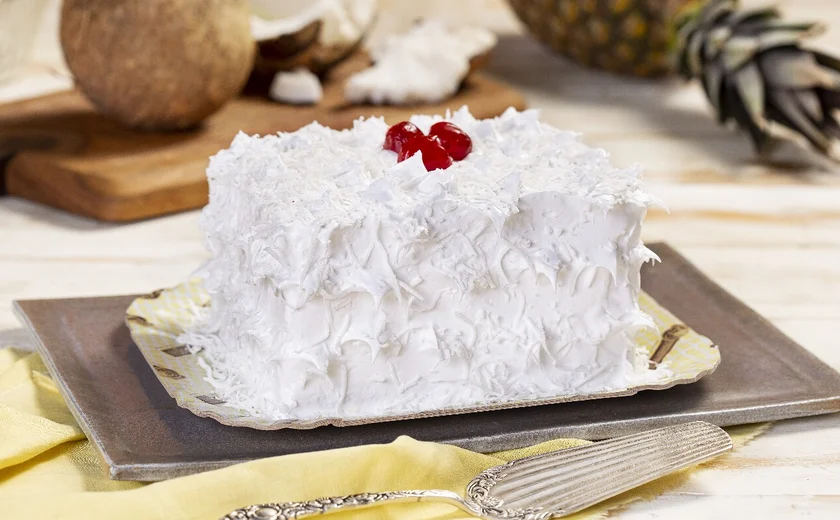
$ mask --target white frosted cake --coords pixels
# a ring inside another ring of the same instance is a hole
[[[352,129],[337,132],[314,123],[295,132],[261,137],[238,135],[229,148],[212,157],[208,171],[211,198],[200,219],[212,257],[201,272],[211,303],[179,341],[204,354],[209,381],[227,403],[273,419],[308,420],[410,415],[427,411],[622,389],[645,378],[647,363],[632,341],[636,331],[653,323],[638,307],[641,264],[655,256],[640,241],[641,222],[652,199],[643,192],[638,168],[614,169],[604,151],[587,147],[578,136],[541,123],[536,111],[509,111],[495,119],[477,120],[464,108],[446,119],[461,128],[473,142],[469,155],[446,168],[427,171],[421,152],[399,162],[396,152],[382,148],[389,125],[377,118],[357,121]],[[416,116],[410,120],[424,133],[441,118]]]

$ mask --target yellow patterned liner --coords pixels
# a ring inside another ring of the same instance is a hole
[[[657,381],[620,390],[589,394],[560,395],[556,397],[523,401],[488,402],[478,407],[442,409],[407,415],[355,418],[328,417],[315,421],[278,420],[253,415],[247,411],[227,404],[215,394],[211,385],[205,381],[205,371],[199,364],[201,352],[194,354],[175,340],[187,324],[192,323],[201,307],[209,305],[209,296],[197,278],[172,288],[159,290],[136,299],[127,310],[126,321],[134,341],[166,390],[176,401],[178,405],[202,417],[210,417],[225,425],[267,430],[287,428],[296,429],[309,429],[325,425],[347,426],[466,413],[471,413],[632,395],[642,390],[663,390],[678,384],[692,383],[713,372],[720,363],[720,351],[712,341],[687,327],[646,293],[641,293],[640,302],[641,309],[652,317],[662,334],[646,331],[639,333],[636,340],[649,353],[651,358],[663,362],[671,374]]]

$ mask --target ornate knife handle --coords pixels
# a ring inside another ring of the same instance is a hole
[[[221,520],[291,520],[326,514],[340,510],[367,508],[390,502],[433,502],[446,503],[486,520],[544,520],[568,515],[673,472],[716,457],[732,449],[732,440],[725,431],[709,423],[696,421],[602,441],[592,444],[535,455],[504,463],[482,471],[466,486],[466,498],[445,490],[417,490],[359,494],[341,497],[330,497],[301,502],[257,504],[233,511]]]
[[[359,509],[374,507],[386,503],[429,502],[447,503],[470,513],[474,513],[457,494],[442,490],[410,490],[403,491],[372,493],[363,493],[340,497],[329,497],[301,502],[271,503],[251,505],[231,512],[219,520],[289,520],[327,514],[340,510]]]

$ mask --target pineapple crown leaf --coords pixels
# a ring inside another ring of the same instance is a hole
[[[802,48],[802,41],[820,32],[824,27],[817,23],[793,23],[781,20],[780,12],[773,7],[739,10],[736,0],[711,0],[688,17],[679,27],[678,72],[687,79],[700,79],[705,92],[721,123],[732,121],[739,127],[747,131],[759,153],[769,153],[780,139],[790,137],[804,138],[817,150],[836,160],[840,160],[840,127],[833,113],[840,108],[840,60],[831,56]]]

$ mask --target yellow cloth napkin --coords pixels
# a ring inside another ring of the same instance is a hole
[[[468,482],[483,469],[523,456],[587,443],[581,440],[560,439],[523,449],[484,455],[451,446],[400,438],[389,444],[364,446],[258,460],[199,474],[151,484],[110,481],[94,449],[74,420],[38,355],[5,348],[0,351],[0,510],[4,518],[95,519],[215,519],[235,508],[254,503],[303,500],[324,496],[406,489],[446,489],[462,494]],[[338,519],[346,518],[420,520],[464,519],[470,516],[444,504],[395,504],[333,515]],[[603,518],[607,511],[655,496],[689,478],[689,471],[683,471],[629,492],[580,513],[574,518]],[[729,429],[737,447],[766,430],[769,424]]]

